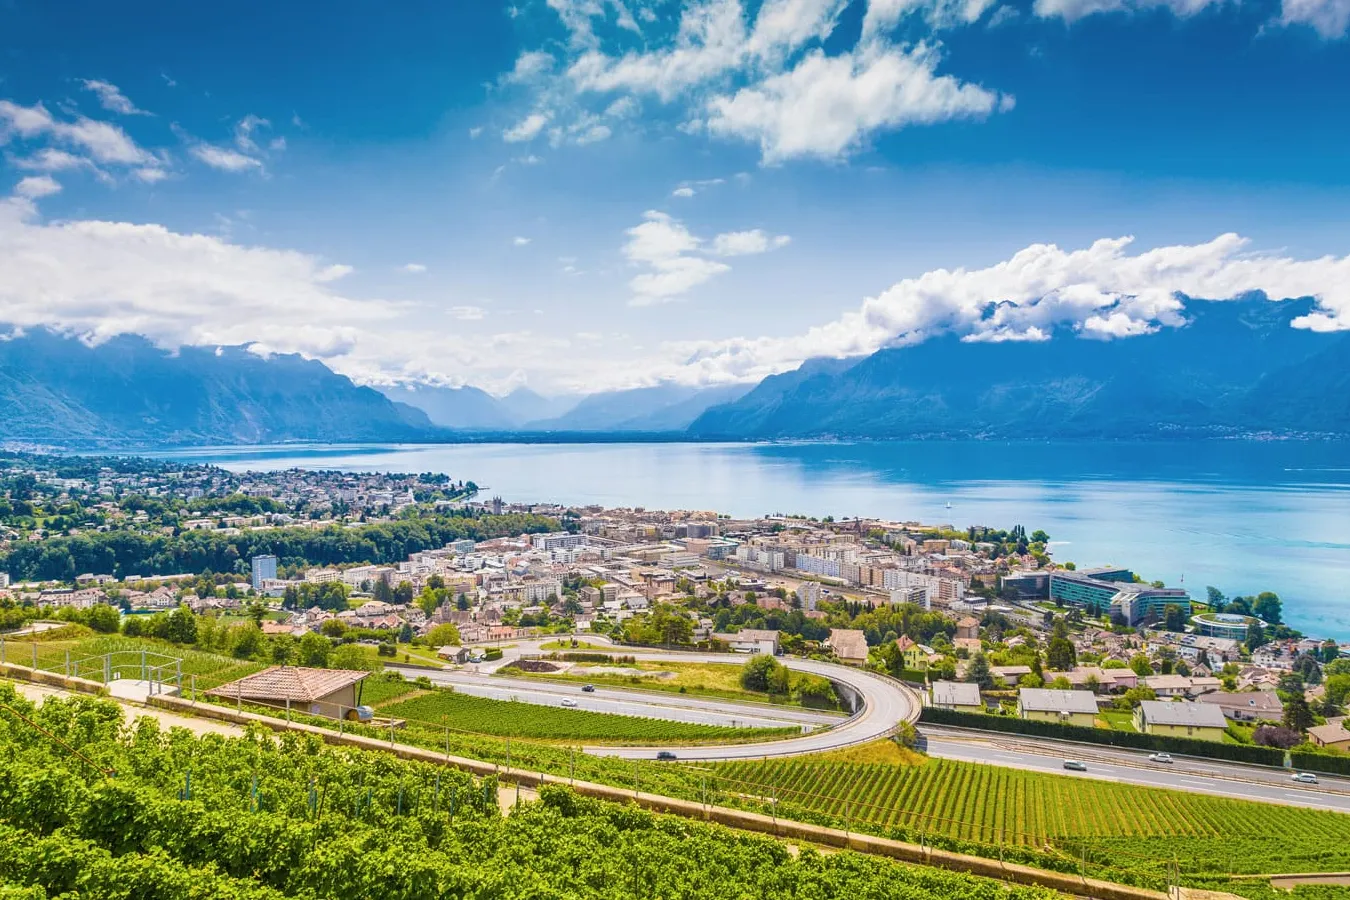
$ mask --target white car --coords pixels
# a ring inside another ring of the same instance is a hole
[[[1316,774],[1303,772],[1304,773],[1296,773],[1291,776],[1291,781],[1308,784],[1317,784],[1318,780]]]
[[[575,699],[569,698],[563,698],[561,702],[561,706],[565,707],[574,708],[578,707],[578,703]]]
[[[1168,764],[1172,764],[1174,761],[1170,754],[1165,752],[1160,752],[1156,753],[1153,753],[1148,756],[1149,761],[1157,763]]]
[[[1087,772],[1087,766],[1085,762],[1079,760],[1067,759],[1063,763],[1063,768],[1067,770]]]

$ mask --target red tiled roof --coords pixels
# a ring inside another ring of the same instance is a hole
[[[290,700],[294,702],[311,703],[358,682],[370,674],[364,671],[310,668],[287,666],[272,666],[260,672],[219,686],[206,692],[209,696],[277,701]]]

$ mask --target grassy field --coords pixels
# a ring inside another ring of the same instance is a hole
[[[1122,731],[1137,732],[1134,722],[1132,713],[1121,711],[1103,711],[1098,716],[1099,722],[1104,722],[1106,727],[1113,730]]]
[[[574,743],[629,744],[685,744],[760,739],[800,733],[796,728],[772,729],[733,728],[611,714],[476,697],[444,690],[432,690],[403,701],[381,705],[380,713],[386,716],[420,721],[484,735],[519,737]]]
[[[567,672],[551,674],[530,673],[512,669],[500,670],[500,674],[514,677],[520,676],[623,688],[635,688],[743,701],[766,702],[782,705],[797,705],[787,698],[744,689],[739,682],[740,666],[715,663],[684,663],[639,661],[633,664],[623,664],[623,668],[635,668],[647,674],[629,675],[593,672],[591,664],[579,664]]]

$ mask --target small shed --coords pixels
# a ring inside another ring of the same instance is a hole
[[[360,683],[369,673],[365,671],[283,666],[272,666],[259,672],[219,686],[205,692],[208,696],[279,708],[290,709],[333,718],[340,718],[360,704]]]

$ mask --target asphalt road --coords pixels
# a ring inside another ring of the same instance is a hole
[[[1288,771],[1180,757],[1172,764],[1151,763],[1146,752],[1029,739],[1018,736],[987,736],[979,733],[923,726],[921,730],[928,740],[928,753],[933,756],[1083,778],[1090,778],[1222,796],[1232,798],[1324,809],[1350,813],[1350,780],[1320,776],[1318,786],[1294,783]],[[1088,772],[1075,772],[1062,768],[1065,758],[1085,761]]]
[[[932,756],[1075,777],[1173,789],[1239,799],[1350,812],[1350,779],[1320,776],[1317,786],[1294,783],[1289,771],[1231,763],[1178,757],[1172,765],[1149,763],[1146,752],[1068,743],[1015,735],[991,735],[978,732],[922,726]],[[893,682],[854,668],[784,657],[781,661],[794,670],[823,675],[853,686],[864,697],[863,711],[832,728],[794,738],[752,744],[677,748],[680,761],[749,759],[792,756],[835,749],[885,737],[897,721],[917,716],[918,696]],[[782,722],[786,710],[763,711],[758,704],[671,695],[708,718],[683,720],[717,722],[715,715],[734,716],[739,724],[756,714]],[[603,712],[647,708],[644,714],[668,717],[653,708],[671,701],[645,693],[598,688],[595,696],[627,705],[603,708]],[[738,664],[745,660],[739,655],[646,651],[623,647],[621,652],[643,660],[680,662]],[[625,758],[653,759],[661,747],[589,747],[588,752]],[[539,653],[539,641],[527,641],[507,650],[505,659],[489,667],[494,670],[522,654]],[[519,699],[547,703],[554,701],[532,682]],[[1063,769],[1064,759],[1082,760],[1089,766],[1086,773]],[[609,643],[599,635],[578,638],[593,644]],[[508,679],[478,675],[477,680],[500,684]]]

